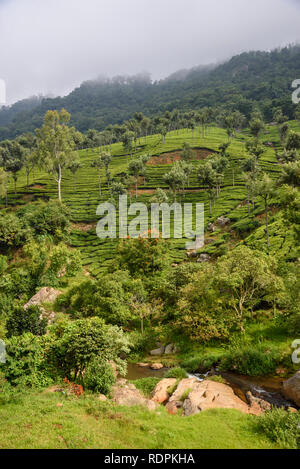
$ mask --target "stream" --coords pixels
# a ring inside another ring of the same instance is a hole
[[[218,372],[217,370],[213,370],[205,374],[188,374],[188,377],[193,378],[193,377],[200,381],[202,381],[210,376],[222,376],[226,382],[233,390],[237,396],[247,403],[246,393],[250,391],[252,395],[268,402],[275,407],[282,407],[287,408],[296,406],[291,402],[286,400],[282,393],[282,384],[284,380],[279,377],[255,377],[245,376],[227,372]],[[133,380],[150,377],[163,378],[168,368],[164,368],[158,371],[147,368],[143,368],[135,364],[129,363],[126,379]]]

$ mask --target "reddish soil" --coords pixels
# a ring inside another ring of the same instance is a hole
[[[87,232],[91,230],[96,228],[96,224],[83,224],[79,223],[77,224],[72,224],[72,229],[74,229],[78,230],[82,232]]]
[[[35,185],[30,185],[29,188],[32,189],[36,189],[38,190],[45,189],[45,186],[47,185],[41,184],[33,184]]]
[[[176,151],[178,152],[172,152],[163,154],[160,156],[153,156],[147,163],[148,167],[149,166],[170,165],[177,161],[178,161],[182,160],[181,151]],[[213,152],[207,149],[193,149],[194,154],[193,159],[196,160],[203,160],[209,157]]]

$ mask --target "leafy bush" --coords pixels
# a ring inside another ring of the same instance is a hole
[[[70,209],[63,204],[54,200],[47,202],[39,202],[35,204],[30,204],[18,211],[18,215],[20,219],[24,220],[25,224],[28,225],[36,236],[45,234],[56,235],[60,238],[65,234],[66,234],[70,224],[69,220],[70,216]]]
[[[255,422],[255,425],[258,430],[266,434],[269,439],[274,442],[279,444],[282,448],[289,449],[300,449],[300,411],[296,414],[289,413],[281,409],[275,409],[257,418]]]
[[[226,371],[233,371],[241,374],[253,376],[262,376],[272,374],[283,359],[280,352],[277,348],[272,348],[257,344],[252,345],[248,345],[233,347],[221,358],[220,369]]]
[[[150,329],[147,329],[143,335],[140,331],[135,331],[131,332],[129,336],[131,344],[131,354],[130,352],[131,358],[133,355],[138,356],[145,353],[147,351],[155,348],[157,339],[157,337],[154,331]]]
[[[239,235],[244,235],[242,234],[248,233],[253,231],[257,228],[259,227],[259,222],[256,220],[255,220],[247,218],[240,220],[231,227],[236,230]]]
[[[87,367],[84,377],[84,384],[85,388],[90,390],[96,393],[97,392],[106,395],[110,393],[111,389],[115,382],[116,378],[112,367],[109,363],[105,362],[98,358],[93,358]]]
[[[185,370],[179,367],[177,367],[171,369],[165,373],[165,378],[171,378],[182,379],[187,378],[187,374]]]
[[[195,357],[185,359],[182,363],[182,365],[187,371],[191,373],[199,371],[204,372],[208,371],[209,370],[214,366],[218,364],[222,355],[221,353],[210,353],[212,354],[199,355],[193,356]]]
[[[47,323],[47,319],[41,317],[41,310],[39,306],[34,305],[24,310],[23,306],[18,306],[13,309],[6,323],[7,335],[8,338],[15,336],[19,336],[24,333],[29,332],[35,335],[44,335],[46,332]]]
[[[21,385],[31,387],[44,387],[52,383],[46,359],[47,354],[46,349],[46,343],[47,339],[45,336],[41,337],[37,337],[30,333],[26,333],[21,336],[14,336],[6,341],[6,363],[1,365],[0,368],[8,382],[14,386]]]
[[[150,396],[153,391],[155,387],[161,380],[160,378],[153,377],[149,377],[147,378],[143,378],[133,381],[133,383],[136,387],[138,389],[142,391],[145,396],[146,397],[150,397]]]
[[[0,214],[0,248],[7,249],[13,247],[18,247],[24,244],[30,235],[30,230],[24,226],[24,223],[14,214]]]
[[[52,330],[59,335],[53,343],[49,352],[49,359],[54,367],[59,371],[62,377],[67,377],[70,381],[82,380],[86,369],[89,365],[96,357],[104,363],[112,360],[116,365],[118,372],[124,375],[126,372],[126,362],[119,357],[129,352],[129,342],[127,337],[121,329],[116,326],[106,325],[104,321],[99,318],[88,318],[88,319],[72,321],[63,325],[63,327],[58,329],[54,328]]]
[[[120,241],[118,247],[118,261],[121,269],[125,269],[129,271],[132,276],[142,276],[160,271],[168,264],[169,252],[169,246],[167,241],[162,239],[151,239],[139,238],[133,239],[134,238]]]

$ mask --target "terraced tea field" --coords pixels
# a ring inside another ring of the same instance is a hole
[[[102,197],[99,196],[98,170],[91,167],[91,163],[96,159],[98,150],[90,149],[79,151],[82,166],[76,175],[76,185],[72,174],[65,170],[62,186],[62,195],[64,203],[70,207],[72,216],[72,245],[80,249],[85,268],[96,277],[108,267],[113,260],[117,240],[101,240],[97,237],[95,228],[99,218],[96,214],[97,205],[110,197],[106,182],[104,168],[101,173]],[[209,223],[208,208],[209,203],[207,191],[198,184],[196,173],[197,167],[214,152],[218,151],[219,145],[228,140],[225,130],[214,127],[209,127],[206,138],[200,138],[196,130],[194,137],[189,130],[168,133],[164,146],[160,136],[156,135],[141,139],[132,158],[148,153],[152,157],[147,165],[146,181],[140,180],[138,195],[138,202],[149,204],[157,187],[168,189],[162,178],[170,169],[173,161],[180,159],[180,154],[184,142],[188,142],[195,150],[194,169],[189,186],[181,198],[182,202],[203,202],[205,206],[205,225]],[[229,148],[230,164],[226,171],[221,193],[213,207],[212,220],[221,215],[225,215],[235,222],[247,216],[246,191],[242,178],[240,162],[247,157],[245,142],[248,137],[247,132],[241,132],[234,138]],[[17,196],[13,192],[13,185],[11,181],[8,200],[9,208],[14,208],[34,200],[57,198],[57,184],[50,175],[42,171],[35,171],[35,175],[30,177],[31,186],[27,189],[25,173],[21,172],[17,185]],[[273,145],[266,145],[266,150],[261,159],[261,167],[275,179],[280,171],[276,158],[274,148],[279,146],[278,132],[276,127],[269,127],[263,138],[264,143],[269,142]],[[112,144],[111,151],[113,158],[110,168],[112,178],[117,180],[128,168],[128,158],[121,144]],[[211,243],[205,248],[205,252],[212,253],[222,244],[231,240],[231,234],[227,232],[213,233]],[[186,240],[171,240],[173,258],[176,262],[186,258],[185,245]],[[285,244],[284,233],[277,233],[283,228],[275,225],[271,227],[271,236],[277,236],[276,247]],[[255,215],[262,213],[263,207],[257,202]],[[261,233],[254,242],[264,238],[264,228],[260,227]],[[285,252],[289,252],[290,246],[289,240]],[[297,123],[292,123],[291,127],[298,128]],[[239,241],[232,239],[232,244]]]

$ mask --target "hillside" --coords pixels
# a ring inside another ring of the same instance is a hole
[[[83,133],[92,128],[103,130],[107,125],[120,123],[132,117],[137,110],[149,116],[168,110],[178,108],[182,110],[196,109],[208,106],[213,107],[222,106],[230,110],[238,110],[249,117],[254,105],[258,103],[268,121],[272,120],[271,108],[282,106],[284,114],[293,119],[293,105],[291,101],[291,83],[300,76],[300,47],[296,46],[270,52],[255,52],[243,53],[216,67],[197,67],[189,71],[180,71],[159,82],[152,82],[147,74],[133,77],[117,77],[111,80],[87,81],[64,98],[36,100],[23,101],[0,111],[0,139],[12,138],[25,132],[34,130],[41,125],[44,114],[49,109],[66,108],[72,115],[72,124]]]
[[[70,172],[65,172],[62,187],[63,202],[70,208],[73,227],[71,237],[73,246],[79,248],[83,257],[84,266],[96,277],[109,266],[114,256],[116,241],[101,240],[96,236],[95,227],[97,222],[96,209],[99,203],[109,198],[104,169],[102,169],[102,198],[99,197],[97,170],[90,166],[97,156],[97,150],[91,149],[79,151],[82,165],[76,175],[76,190],[74,190],[74,179]],[[207,190],[197,181],[197,168],[210,156],[210,152],[215,152],[227,138],[225,130],[213,126],[209,128],[208,133],[205,138],[197,136],[193,138],[191,131],[169,132],[164,145],[159,135],[141,139],[137,149],[136,157],[146,153],[153,157],[147,164],[146,178],[139,184],[138,201],[149,204],[158,186],[166,190],[168,188],[162,177],[170,170],[173,161],[171,157],[180,158],[183,143],[187,142],[200,153],[200,159],[193,161],[194,169],[190,178],[190,183],[185,192],[182,202],[204,202],[206,214],[205,225],[209,223],[208,207],[209,203]],[[241,162],[247,158],[245,143],[249,132],[243,131],[233,140],[229,148],[230,164],[225,172],[224,186],[213,207],[211,221],[222,215],[230,218],[233,227],[244,219],[249,221],[246,203],[246,188],[242,177]],[[38,171],[30,179],[30,185],[27,189],[25,173],[22,171],[17,184],[17,195],[14,195],[12,181],[7,205],[17,207],[39,199],[48,200],[56,197],[57,187],[54,179],[44,172]],[[271,220],[271,250],[276,252],[280,245],[282,257],[293,256],[293,241],[291,236],[286,236],[276,212]],[[239,242],[240,233],[233,229],[232,233],[222,231],[206,235],[210,238],[203,252],[213,255],[222,252],[222,246],[229,244],[234,245]],[[121,144],[112,144],[111,149],[113,158],[110,169],[113,180],[118,181],[127,168],[127,157]],[[257,238],[252,233],[252,242],[261,249],[266,250],[264,235],[264,220],[259,216],[264,212],[262,203],[257,199],[253,216],[256,224]],[[278,177],[280,170],[273,147],[265,146],[265,151],[261,159],[261,168],[274,178]],[[185,245],[186,239],[171,241],[173,262],[181,261],[186,258]],[[268,127],[263,138],[265,142],[272,141],[275,147],[280,145],[277,127]],[[298,123],[293,123],[291,128],[298,129]],[[235,181],[233,186],[232,174],[235,170]],[[134,187],[132,191],[134,198]]]

